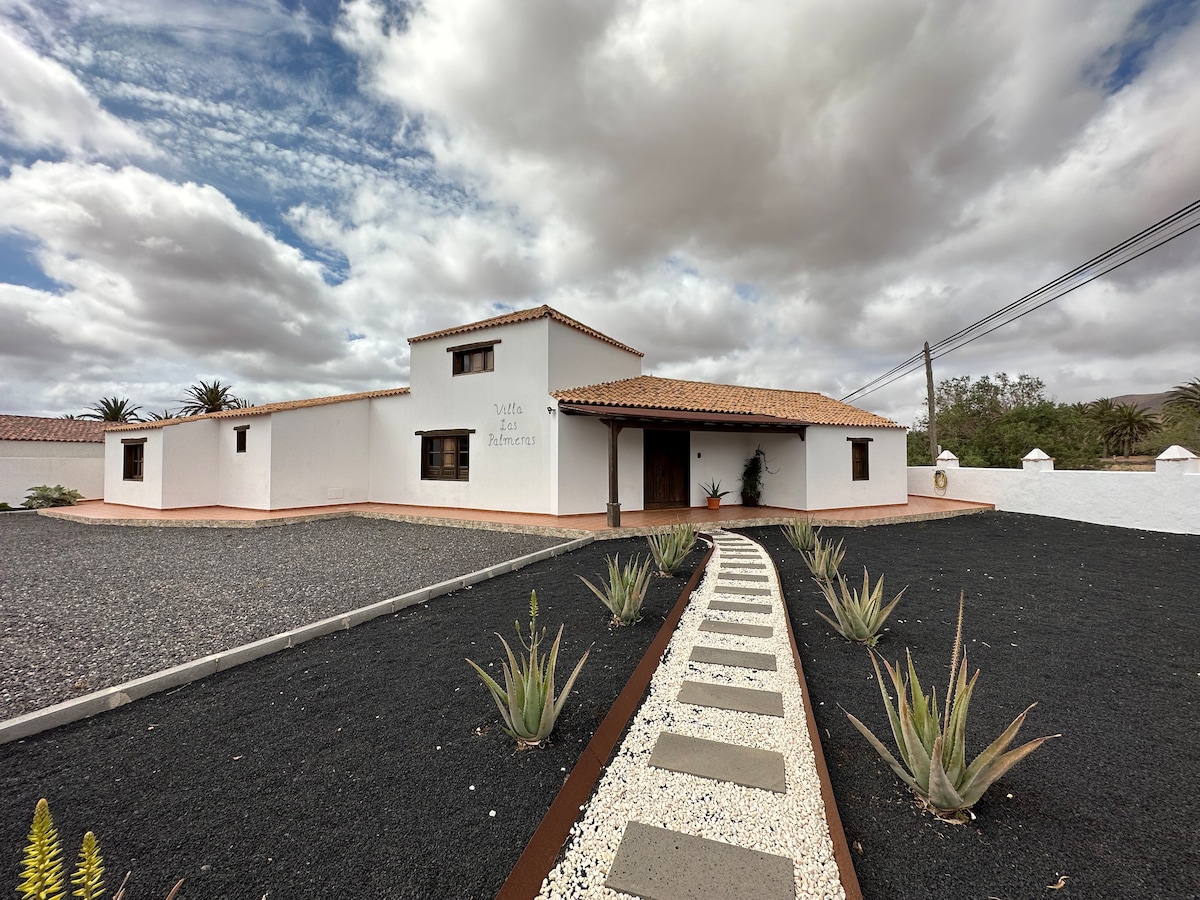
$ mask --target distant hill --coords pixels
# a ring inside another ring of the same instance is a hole
[[[1115,405],[1133,404],[1143,412],[1157,415],[1161,414],[1163,405],[1170,396],[1170,392],[1160,392],[1162,393],[1120,395],[1110,398]]]

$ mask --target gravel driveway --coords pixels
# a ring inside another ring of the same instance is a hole
[[[352,518],[248,529],[89,526],[25,513],[0,515],[0,720],[17,715],[479,569],[562,542],[563,538]]]

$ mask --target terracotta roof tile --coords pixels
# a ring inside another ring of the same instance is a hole
[[[571,403],[710,413],[765,415],[815,424],[904,428],[893,421],[817,393],[694,382],[648,376],[639,377],[557,391],[552,395],[561,401]]]
[[[396,388],[282,402],[229,410],[189,417],[184,417],[117,426],[110,430],[123,431],[153,429],[203,419],[232,418],[261,415],[293,409],[305,408],[352,401],[407,394],[409,387]]]
[[[476,322],[408,338],[410,344],[433,339],[468,333],[486,328],[535,320],[541,318],[549,318],[613,346],[641,357],[643,353],[567,316],[547,305],[536,308],[518,311]]]
[[[11,415],[0,415],[0,440],[23,441],[95,442],[104,443],[104,431],[113,424],[99,421]]]

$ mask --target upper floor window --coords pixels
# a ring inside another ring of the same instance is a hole
[[[235,428],[235,439],[236,443],[235,448],[235,453],[245,453],[247,450],[247,436],[249,426],[239,426]]]
[[[122,440],[123,458],[123,480],[142,481],[144,469],[144,450],[146,442],[145,438],[129,439]]]
[[[453,375],[469,374],[494,371],[494,345],[501,342],[497,340],[448,348],[448,352],[452,353],[453,365]]]
[[[869,453],[870,439],[861,439],[847,438],[851,441],[852,455],[852,481],[869,480]]]

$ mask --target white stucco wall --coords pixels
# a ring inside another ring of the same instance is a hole
[[[557,515],[567,515],[606,512],[608,499],[608,427],[592,417],[557,415]],[[623,428],[618,437],[618,491],[622,510],[641,510],[644,504],[643,430],[634,428]]]
[[[848,508],[877,505],[903,504],[907,502],[907,445],[906,430],[899,428],[849,428],[842,426],[814,426],[808,427],[806,435],[807,473],[807,502],[804,508],[814,510]],[[869,479],[855,482],[852,477],[852,444],[848,438],[872,438],[869,453]]]
[[[162,508],[167,509],[216,505],[218,501],[219,469],[217,452],[221,419],[200,419],[158,429],[162,439],[162,450],[156,455],[161,474]],[[149,466],[149,448],[146,461]]]
[[[98,442],[25,441],[0,441],[0,502],[5,502],[12,506],[20,506],[31,487],[39,485],[60,485],[80,492],[85,499],[101,499],[104,493],[104,443]]]
[[[933,466],[907,468],[908,489],[911,494],[992,503],[999,510],[1062,518],[1091,523],[1173,533],[1200,534],[1200,474],[1164,472],[1044,471],[1019,469],[971,468],[947,468],[947,486],[944,494],[935,491],[933,484]]]
[[[163,428],[110,432],[105,435],[104,496],[105,502],[158,509],[162,509],[163,441]],[[123,440],[133,440],[145,438],[143,481],[123,481]]]
[[[272,437],[273,415],[226,418],[218,426],[218,439],[216,451],[218,458],[218,505],[254,509],[271,509],[272,465]],[[236,452],[236,428],[247,425],[246,452],[240,454]]]
[[[548,360],[548,390],[553,391],[635,377],[641,374],[642,357],[589,336],[576,329],[551,320],[540,320],[548,326],[549,347]]]
[[[763,475],[763,491],[760,500],[761,505],[797,509],[808,509],[808,480],[806,476],[808,446],[807,435],[804,441],[796,434],[747,435],[756,439],[752,448],[761,446],[766,454],[766,465]],[[740,486],[740,468],[738,476]]]
[[[369,399],[281,411],[272,415],[269,435],[271,468],[270,493],[270,508],[278,509],[365,502],[369,493]],[[256,436],[252,427],[248,440],[248,453]]]

